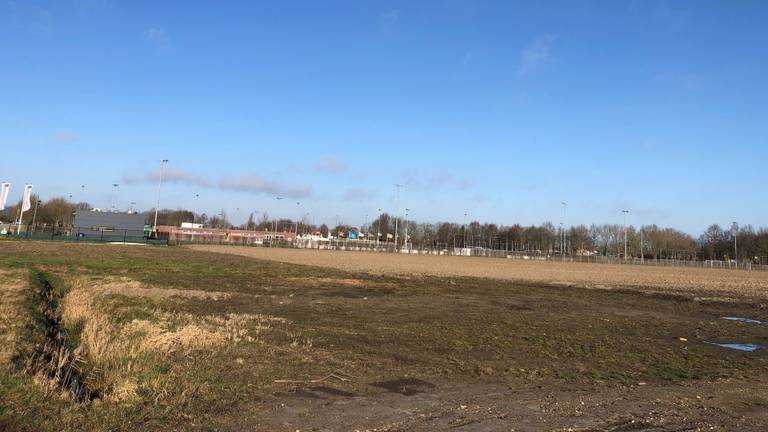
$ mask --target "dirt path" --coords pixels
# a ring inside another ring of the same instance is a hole
[[[700,295],[768,298],[768,272],[733,271],[729,270],[642,266],[544,262],[474,257],[403,255],[384,253],[244,247],[198,245],[189,247],[195,250],[233,254],[274,261],[337,268],[348,271],[362,271],[376,274],[409,275],[428,275],[448,277],[482,277],[540,283],[571,285],[586,287],[637,288],[694,293]]]

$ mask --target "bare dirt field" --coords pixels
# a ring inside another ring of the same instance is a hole
[[[0,431],[346,431],[740,431],[768,431],[768,311],[764,299],[730,294],[727,301],[713,285],[705,302],[686,292],[660,293],[658,288],[636,288],[645,268],[519,263],[498,260],[226,248],[227,252],[259,253],[324,266],[313,266],[177,247],[145,247],[0,240]],[[594,284],[587,270],[606,272],[602,284],[632,289],[586,289],[543,282]],[[475,266],[494,268],[508,276],[468,277]],[[703,272],[720,278],[760,276],[741,272]],[[692,275],[675,282],[685,290],[698,289]],[[753,344],[755,351],[731,350],[727,344]],[[623,285],[614,282],[616,270],[630,272]],[[670,280],[678,269],[661,269]]]
[[[468,277],[482,277],[520,282],[572,286],[587,288],[635,288],[695,294],[701,296],[730,296],[762,298],[768,297],[768,272],[671,267],[547,262],[475,257],[409,255],[365,252],[243,247],[197,245],[189,247],[195,250],[233,254],[282,262],[336,268],[344,271],[407,276]]]

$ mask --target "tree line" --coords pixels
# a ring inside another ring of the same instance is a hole
[[[157,213],[157,225],[179,226],[184,222],[192,222],[215,228],[234,228],[265,231],[287,231],[302,234],[339,235],[354,231],[360,232],[360,237],[383,242],[394,242],[396,221],[398,242],[402,245],[405,239],[415,248],[483,248],[543,254],[624,256],[625,244],[627,256],[660,259],[738,260],[768,265],[768,228],[756,229],[750,225],[725,227],[711,225],[697,238],[674,228],[645,225],[639,227],[614,224],[598,224],[561,227],[550,222],[527,226],[516,224],[508,226],[474,221],[464,224],[448,222],[424,223],[394,217],[385,213],[359,229],[342,222],[333,227],[312,224],[306,218],[297,221],[287,218],[272,218],[267,212],[251,213],[244,224],[234,227],[224,211],[214,215],[200,214],[184,209],[160,209]],[[31,202],[33,208],[23,214],[23,225],[31,225],[34,217],[36,228],[73,226],[75,210],[85,210],[93,208],[86,202],[77,203],[58,197],[43,201],[33,194]],[[20,205],[21,201],[0,212],[0,221],[16,222]],[[146,225],[154,225],[155,210],[151,209],[143,212]]]

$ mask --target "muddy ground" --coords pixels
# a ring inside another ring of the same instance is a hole
[[[353,272],[170,247],[136,247],[0,241],[0,265],[7,276],[0,284],[2,299],[13,298],[0,321],[0,336],[19,345],[4,354],[0,375],[0,430],[250,430],[265,431],[346,430],[413,431],[603,430],[624,431],[735,430],[768,430],[768,352],[739,352],[710,344],[735,342],[768,345],[768,325],[722,320],[725,315],[768,321],[768,311],[760,296],[698,296],[687,292],[634,289],[593,289],[508,280],[414,274],[406,276]],[[65,391],[24,367],[25,340],[34,340],[34,295],[22,301],[20,282],[35,290],[30,274],[45,276],[58,288],[63,326],[67,327],[86,383],[99,393],[99,398],[79,404]]]
[[[706,295],[768,297],[768,272],[694,268],[596,264],[522,260],[476,257],[413,255],[386,253],[275,248],[239,247],[212,245],[187,246],[195,250],[235,254],[261,259],[334,268],[347,271],[387,275],[425,275],[443,277],[472,277],[495,278],[520,282],[528,282],[596,288],[640,288]]]

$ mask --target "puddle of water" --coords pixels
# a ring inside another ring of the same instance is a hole
[[[746,352],[755,352],[765,347],[757,344],[733,343],[718,343],[705,341],[705,343],[718,346],[723,348],[741,351]]]
[[[395,380],[372,383],[370,385],[384,389],[389,392],[401,394],[407,396],[412,396],[420,393],[424,393],[435,387],[434,384],[414,378],[404,378]]]
[[[760,324],[768,325],[768,321],[762,321],[754,319],[749,318],[737,317],[733,317],[727,316],[729,317],[722,317],[720,318],[724,320],[735,321],[751,324],[755,324],[762,325]]]

